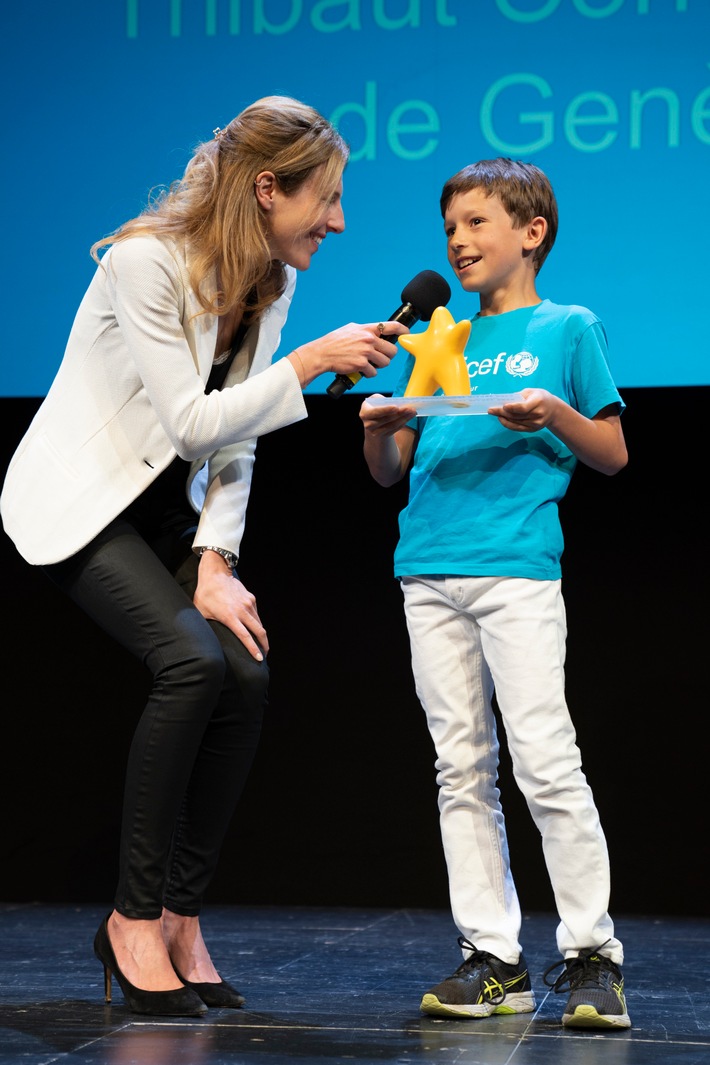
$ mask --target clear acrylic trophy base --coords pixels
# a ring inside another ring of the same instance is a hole
[[[414,407],[418,416],[437,416],[486,415],[490,407],[497,407],[507,403],[520,402],[525,397],[519,392],[503,394],[476,394],[456,396],[437,395],[433,396],[388,397],[377,395],[367,397],[367,402],[374,406],[387,406]]]

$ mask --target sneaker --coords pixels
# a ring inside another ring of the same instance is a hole
[[[569,996],[562,1019],[563,1026],[586,1028],[627,1028],[631,1027],[624,994],[624,983],[620,967],[601,954],[596,947],[581,950],[578,956],[566,959],[551,966],[543,975],[543,981],[557,993],[569,990]],[[547,977],[560,965],[565,965],[564,971],[552,982]]]
[[[514,1014],[534,1011],[535,1003],[528,972],[524,959],[521,955],[517,964],[507,964],[491,953],[479,950],[461,936],[457,941],[462,949],[471,950],[470,954],[453,975],[440,983],[423,996],[420,1009],[425,1013],[439,1016],[484,1017],[494,1014]]]

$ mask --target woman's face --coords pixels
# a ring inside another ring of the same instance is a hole
[[[272,172],[265,171],[258,175],[255,184],[258,201],[266,214],[267,236],[271,257],[302,271],[309,268],[311,259],[328,233],[341,233],[345,227],[341,201],[343,188],[342,178],[332,196],[327,200],[323,199],[317,187],[317,175],[313,176],[294,193],[286,195],[282,190]]]

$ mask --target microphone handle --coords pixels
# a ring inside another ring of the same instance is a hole
[[[325,392],[333,398],[338,398],[360,381],[363,375],[358,372],[347,374],[337,374]],[[409,328],[418,321],[420,316],[411,303],[405,303],[386,321],[400,322]],[[383,339],[388,339],[388,334],[382,334]],[[397,338],[393,336],[391,341],[395,342]]]

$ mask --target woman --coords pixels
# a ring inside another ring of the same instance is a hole
[[[182,179],[152,206],[91,249],[99,265],[77,314],[57,377],[11,461],[1,499],[4,527],[28,562],[41,566],[72,599],[148,668],[154,681],[129,753],[120,846],[119,879],[113,910],[96,933],[95,952],[104,966],[107,1001],[114,974],[133,1012],[195,1016],[210,1006],[240,1007],[244,1000],[216,971],[199,930],[200,905],[256,748],[266,693],[268,640],[253,597],[235,575],[257,436],[306,417],[302,388],[323,372],[374,375],[397,351],[375,324],[350,324],[305,344],[271,365],[295,286],[295,271],[308,269],[326,234],[343,232],[342,176],[349,152],[338,134],[316,111],[290,98],[270,97],[255,102],[195,152]],[[390,322],[388,333],[406,331]]]

